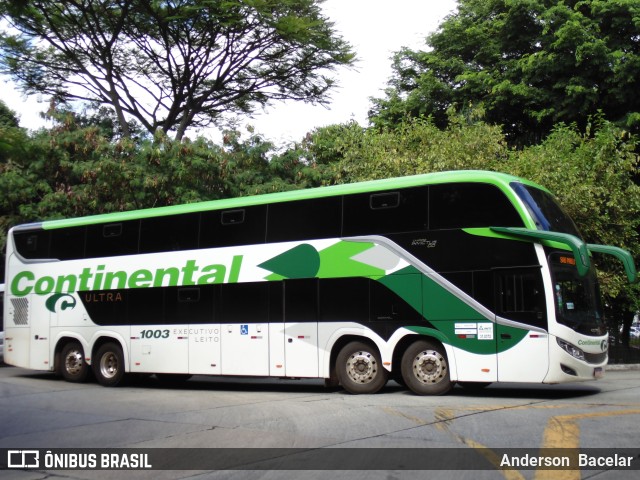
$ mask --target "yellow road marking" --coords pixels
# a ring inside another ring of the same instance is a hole
[[[561,415],[550,418],[544,432],[541,450],[558,448],[575,449],[580,448],[580,428],[578,421],[583,419],[627,415],[635,415],[640,414],[640,409],[633,409],[631,410],[621,410],[602,412],[592,412],[579,414]],[[580,470],[537,470],[534,479],[539,480],[555,479],[562,480],[579,480],[581,477]],[[573,452],[576,457],[571,459],[572,464],[577,464],[577,450]]]
[[[382,410],[389,414],[402,417],[411,421],[419,425],[426,425],[427,421],[418,417],[408,415],[398,410],[391,407],[382,407]]]
[[[516,470],[504,470],[500,469],[501,457],[485,445],[468,438],[462,436],[451,431],[449,428],[450,423],[454,420],[454,409],[437,408],[434,413],[435,418],[440,421],[436,424],[436,428],[446,432],[455,438],[459,442],[471,447],[479,453],[493,465],[497,471],[501,473],[505,480],[524,480],[524,476]]]
[[[580,427],[578,422],[583,419],[607,417],[625,415],[640,415],[640,408],[599,412],[593,412],[555,416],[550,418],[545,429],[539,454],[544,457],[546,449],[573,449],[575,457],[571,459],[572,465],[577,465],[577,450],[580,446]],[[518,470],[500,469],[501,457],[492,450],[478,442],[455,433],[450,430],[450,425],[455,419],[455,409],[439,408],[434,411],[435,423],[436,428],[454,437],[457,441],[474,449],[490,462],[503,476],[507,480],[524,480],[524,476]],[[590,408],[594,405],[578,405],[562,404],[560,405],[527,405],[512,407],[470,407],[459,409],[463,411],[492,411],[524,409]],[[581,480],[580,470],[541,470],[535,472],[534,480]],[[381,407],[387,413],[405,418],[419,425],[426,425],[427,421],[419,417],[408,415],[391,407]],[[635,407],[639,404],[632,404],[628,406]],[[566,455],[573,455],[567,451]]]

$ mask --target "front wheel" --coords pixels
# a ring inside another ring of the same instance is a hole
[[[420,340],[410,345],[403,355],[401,367],[402,371],[402,376],[407,386],[415,393],[421,395],[441,395],[446,393],[454,386],[450,379],[448,360],[443,347],[435,342],[424,340]]]
[[[377,392],[386,384],[388,375],[387,371],[383,368],[380,355],[375,347],[364,343],[356,341],[350,343],[343,347],[337,357],[336,364],[337,377],[343,388],[348,392],[354,394],[372,394]]]
[[[115,386],[119,384],[124,375],[124,358],[121,347],[117,344],[110,342],[101,346],[96,353],[93,360],[93,371],[98,383],[104,386]]]
[[[62,350],[59,365],[59,373],[66,381],[73,382],[85,382],[89,373],[89,367],[86,362],[82,345],[78,341],[73,341],[66,344]]]

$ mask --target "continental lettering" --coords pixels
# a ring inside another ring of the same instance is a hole
[[[583,346],[600,346],[601,342],[601,340],[599,339],[597,340],[578,340],[578,345]]]
[[[11,294],[19,297],[31,294],[43,295],[93,291],[146,288],[154,287],[204,285],[220,283],[236,283],[239,278],[243,255],[237,255],[232,258],[230,267],[223,264],[209,264],[201,266],[196,260],[188,260],[181,266],[162,267],[154,270],[148,269],[138,269],[130,272],[122,270],[111,271],[107,270],[105,265],[99,265],[94,268],[86,267],[74,274],[68,273],[57,276],[44,275],[37,277],[32,270],[19,271],[13,278],[10,285]]]

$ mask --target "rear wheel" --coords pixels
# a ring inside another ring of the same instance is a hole
[[[446,353],[441,345],[435,342],[425,340],[421,340],[410,345],[403,355],[401,368],[403,378],[407,386],[415,393],[421,395],[441,395],[448,392],[452,388],[453,384],[450,379],[449,368]]]
[[[387,371],[383,368],[380,356],[376,348],[365,343],[356,341],[350,343],[343,347],[336,359],[336,369],[338,378],[343,388],[348,392],[354,394],[372,394],[377,392],[386,384],[388,375]]]
[[[94,357],[92,365],[94,374],[98,382],[104,386],[114,386],[118,385],[124,376],[124,357],[120,345],[110,342],[101,346]]]
[[[89,373],[89,367],[86,362],[82,345],[78,341],[73,341],[66,344],[62,350],[59,365],[59,373],[66,381],[73,382],[85,382]]]

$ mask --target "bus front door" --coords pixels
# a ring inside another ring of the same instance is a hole
[[[549,359],[545,296],[540,267],[501,269],[495,272],[497,297],[496,304],[496,312],[499,318],[496,323],[498,368],[498,382],[542,382],[548,371]]]

